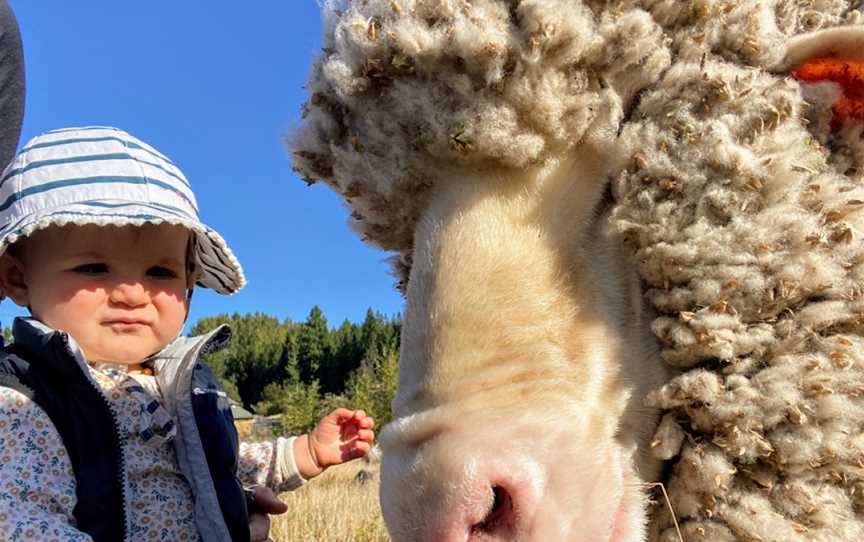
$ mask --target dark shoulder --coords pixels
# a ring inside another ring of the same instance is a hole
[[[29,369],[30,363],[26,358],[26,354],[16,347],[14,343],[10,343],[0,347],[0,372],[14,371],[17,369]]]
[[[192,375],[192,380],[193,388],[215,391],[217,390],[221,392],[223,391],[223,387],[212,370],[203,360],[199,359],[196,363]]]
[[[8,344],[0,348],[0,386],[11,388],[24,394],[32,399],[32,386],[31,381],[32,374],[30,362],[26,360],[22,352],[15,348],[13,344]]]

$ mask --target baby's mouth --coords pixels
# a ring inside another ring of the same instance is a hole
[[[103,322],[103,324],[112,327],[131,328],[136,327],[140,327],[149,325],[149,323],[142,319],[114,319],[112,320],[108,320]]]

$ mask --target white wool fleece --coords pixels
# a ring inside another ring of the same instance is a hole
[[[291,143],[296,168],[308,182],[323,181],[342,196],[352,212],[354,229],[368,242],[397,253],[396,274],[407,277],[416,221],[434,187],[458,168],[520,168],[569,151],[601,124],[596,119],[621,119],[619,157],[623,167],[613,182],[613,224],[627,239],[658,317],[653,324],[667,362],[683,372],[648,400],[667,411],[655,440],[655,454],[674,463],[665,482],[685,540],[839,541],[864,539],[864,173],[864,127],[850,123],[831,131],[831,106],[840,92],[834,83],[799,84],[786,73],[800,61],[826,54],[864,55],[864,20],[861,0],[471,0],[365,0],[328,11],[329,39],[311,74],[305,124]],[[661,502],[652,519],[651,540],[678,541],[670,514]]]
[[[597,118],[620,117],[627,98],[656,77],[669,65],[669,50],[663,46],[663,33],[646,12],[632,9],[620,16],[596,13],[587,5],[569,0],[507,2],[496,0],[370,0],[347,3],[338,17],[332,1],[326,11],[325,52],[312,67],[304,125],[291,142],[296,169],[308,182],[323,181],[344,197],[352,211],[352,225],[364,239],[384,249],[407,255],[411,248],[414,225],[430,188],[441,178],[443,166],[522,167],[540,162],[552,153],[564,152],[578,144]]]
[[[674,467],[665,481],[686,540],[842,541],[864,538],[864,266],[864,162],[859,125],[850,123],[831,133],[832,105],[841,91],[832,83],[802,85],[785,75],[801,49],[809,49],[796,61],[843,52],[854,58],[850,43],[864,44],[864,26],[845,36],[828,31],[797,47],[785,36],[861,20],[853,2],[735,2],[691,2],[716,15],[728,6],[731,24],[747,20],[749,35],[721,32],[724,17],[696,22],[700,41],[693,41],[692,17],[680,18],[679,59],[641,99],[633,121],[624,126],[621,141],[631,163],[613,183],[617,204],[612,220],[634,249],[647,296],[659,313],[652,327],[664,346],[663,358],[686,371],[649,397],[650,404],[669,410],[654,441],[657,457],[674,459]],[[651,525],[653,540],[679,540],[667,510],[658,506]]]

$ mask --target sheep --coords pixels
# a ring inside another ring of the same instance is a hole
[[[357,0],[324,4],[324,51],[312,67],[303,125],[290,142],[295,169],[310,184],[321,180],[343,197],[360,238],[392,254],[394,274],[407,298],[394,423],[384,431],[381,498],[385,518],[394,540],[699,540],[831,541],[864,539],[864,242],[864,63],[864,18],[855,0]],[[650,503],[643,488],[660,480],[670,501]]]

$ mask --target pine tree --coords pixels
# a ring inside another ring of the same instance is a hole
[[[372,308],[368,308],[364,321],[361,327],[361,340],[367,352],[372,349],[380,348],[386,340],[388,334],[386,329],[387,325],[385,317],[379,313],[374,312]]]
[[[311,310],[307,319],[301,326],[298,338],[298,371],[301,382],[308,384],[316,380],[320,380],[322,363],[330,353],[330,332],[323,311],[316,305]]]
[[[331,334],[331,355],[327,357],[326,361],[321,370],[322,376],[322,388],[326,393],[341,394],[344,390],[351,373],[358,367],[363,354],[364,348],[362,344],[360,328],[346,319],[339,328]]]
[[[300,382],[299,361],[299,342],[300,326],[286,321],[286,336],[279,363],[283,373],[285,382],[294,383]]]
[[[281,414],[281,423],[283,431],[290,434],[298,434],[307,432],[314,427],[320,417],[319,412],[320,395],[317,380],[307,386],[299,382],[267,385],[262,394],[262,401],[256,405],[256,411],[264,415]]]
[[[392,420],[391,404],[395,396],[398,379],[398,353],[391,344],[380,347],[374,347],[369,350],[363,360],[360,367],[351,377],[346,394],[347,401],[351,408],[362,408],[376,419],[376,424],[380,427]]]
[[[205,360],[219,378],[230,395],[264,415],[283,414],[285,428],[294,431],[307,430],[321,416],[337,406],[366,409],[382,425],[391,419],[390,405],[396,390],[401,321],[398,316],[391,320],[369,308],[363,323],[359,325],[346,320],[336,330],[330,330],[323,312],[318,306],[312,308],[306,321],[301,323],[279,322],[274,318],[260,313],[243,315],[220,315],[199,320],[192,330],[192,334],[205,333],[226,322],[233,329],[233,340],[228,348],[205,355]]]

